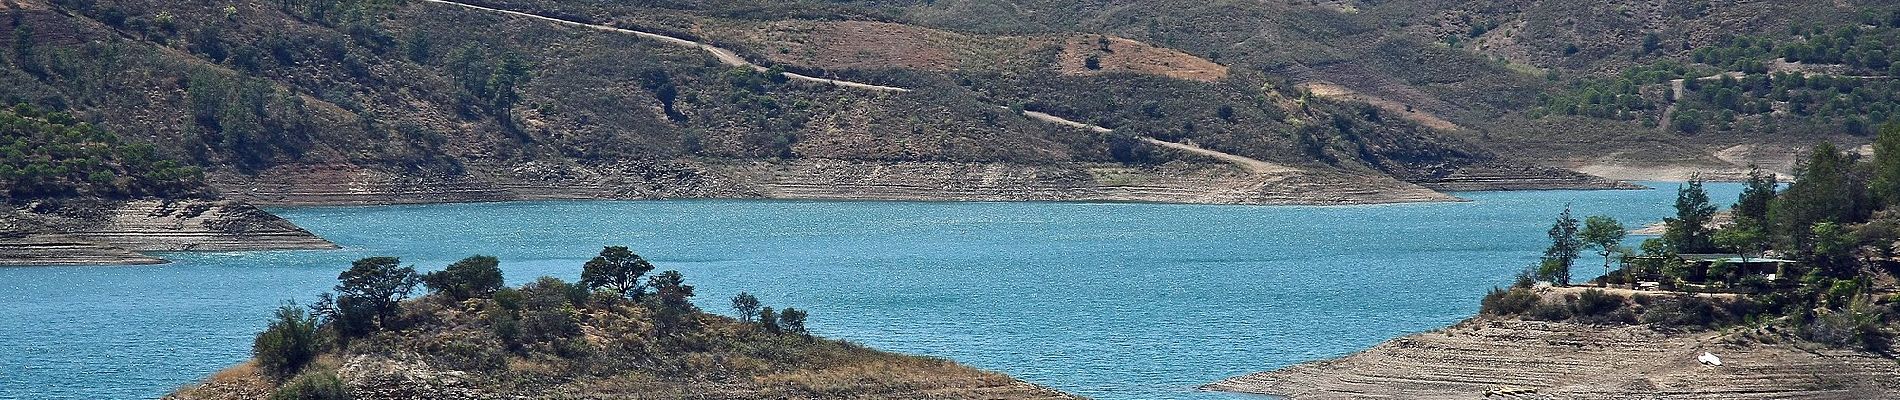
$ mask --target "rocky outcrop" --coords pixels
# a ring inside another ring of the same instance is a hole
[[[138,253],[154,251],[221,251],[331,249],[337,246],[285,220],[248,204],[226,200],[64,200],[35,202],[16,207],[9,206],[0,217],[0,224],[7,234],[0,234],[0,265],[111,265],[160,263],[164,260]]]
[[[1671,332],[1643,326],[1595,326],[1572,323],[1511,320],[1478,317],[1444,329],[1402,337],[1345,357],[1296,365],[1277,370],[1232,378],[1202,387],[1206,390],[1278,395],[1298,399],[1407,398],[1495,398],[1508,392],[1503,398],[1542,399],[1839,399],[1894,398],[1900,395],[1900,369],[1893,358],[1861,352],[1813,348],[1787,342],[1773,343],[1716,332]],[[1717,355],[1724,361],[1721,366],[1704,366],[1696,360],[1705,351]]]

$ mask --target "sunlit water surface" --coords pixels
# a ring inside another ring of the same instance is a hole
[[[269,310],[284,300],[312,301],[352,259],[389,254],[429,271],[471,254],[497,255],[511,285],[544,275],[576,279],[582,263],[603,245],[629,245],[664,269],[680,269],[697,288],[697,304],[724,313],[728,298],[742,290],[756,294],[768,305],[810,309],[813,331],[891,351],[943,357],[1098,399],[1224,398],[1236,395],[1195,392],[1195,386],[1230,376],[1347,354],[1390,338],[1446,325],[1471,315],[1484,289],[1501,284],[1539,255],[1552,217],[1567,203],[1581,215],[1609,214],[1636,226],[1671,214],[1674,190],[1463,193],[1472,202],[1332,207],[1162,205],[1158,204],[847,202],[787,201],[577,201],[282,209],[279,214],[345,247],[334,251],[166,254],[174,263],[156,266],[0,268],[0,399],[154,398],[244,359]],[[1740,190],[1734,185],[1711,185],[1712,197],[1726,204]],[[1585,256],[1578,276],[1597,271],[1596,260]]]

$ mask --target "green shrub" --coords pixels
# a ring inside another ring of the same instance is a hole
[[[519,312],[522,337],[528,341],[545,341],[569,337],[580,333],[580,327],[577,320],[576,300],[572,297],[577,291],[584,296],[586,292],[584,288],[568,284],[557,278],[543,277],[535,282],[523,287],[524,298]],[[578,302],[584,302],[586,297],[582,297]]]
[[[492,297],[496,305],[506,310],[519,310],[524,300],[524,296],[522,292],[513,288],[501,288],[494,293]]]
[[[1682,295],[1672,299],[1657,301],[1642,315],[1641,322],[1645,324],[1652,324],[1681,327],[1708,327],[1720,320],[1717,309],[1711,301],[1694,295]]]
[[[1528,289],[1519,288],[1505,289],[1493,288],[1481,301],[1481,313],[1493,315],[1518,315],[1529,311],[1539,303],[1539,297]]]
[[[1600,316],[1607,315],[1621,308],[1624,303],[1624,297],[1611,294],[1601,289],[1589,289],[1582,292],[1575,303],[1575,314],[1579,316]]]
[[[259,367],[267,375],[278,379],[293,376],[305,366],[315,359],[318,351],[317,320],[293,303],[284,305],[277,309],[274,320],[254,340],[253,353]]]
[[[1536,304],[1524,315],[1527,319],[1547,321],[1561,321],[1569,319],[1573,316],[1571,309],[1571,305],[1566,302],[1562,303],[1550,302],[1541,302]]]
[[[1799,332],[1804,339],[1834,347],[1859,349],[1876,352],[1886,352],[1891,348],[1892,334],[1884,328],[1883,313],[1873,307],[1863,300],[1855,303],[1848,310],[1828,311],[1820,313],[1809,323],[1801,328]]]
[[[311,371],[297,376],[274,391],[268,399],[272,400],[344,400],[350,397],[341,380],[333,371]]]

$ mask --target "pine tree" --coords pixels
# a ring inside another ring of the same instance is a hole
[[[1679,187],[1676,203],[1677,217],[1665,219],[1666,230],[1663,239],[1679,253],[1702,253],[1714,250],[1709,224],[1718,209],[1710,200],[1707,193],[1703,188],[1703,180],[1698,177],[1692,177],[1690,181]]]

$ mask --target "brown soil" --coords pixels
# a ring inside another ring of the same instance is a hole
[[[1062,52],[1058,59],[1058,72],[1070,75],[1087,75],[1116,72],[1128,72],[1166,76],[1178,79],[1211,82],[1225,78],[1229,72],[1226,66],[1174,49],[1155,46],[1135,40],[1117,37],[1085,34],[1072,36],[1061,39]],[[1097,60],[1097,68],[1088,68],[1087,61],[1091,56]]]
[[[1391,115],[1396,115],[1413,122],[1424,126],[1443,131],[1454,132],[1463,129],[1456,124],[1430,113],[1414,107],[1410,108],[1405,104],[1375,96],[1363,94],[1344,86],[1323,82],[1311,82],[1300,85],[1318,97],[1347,100],[1367,103],[1377,107]]]
[[[968,45],[972,38],[965,35],[902,24],[859,21],[828,22],[783,21],[770,23],[758,36],[765,45],[761,50],[771,62],[829,69],[869,69],[900,68],[933,71],[953,70],[959,65],[960,53],[971,51]]]

